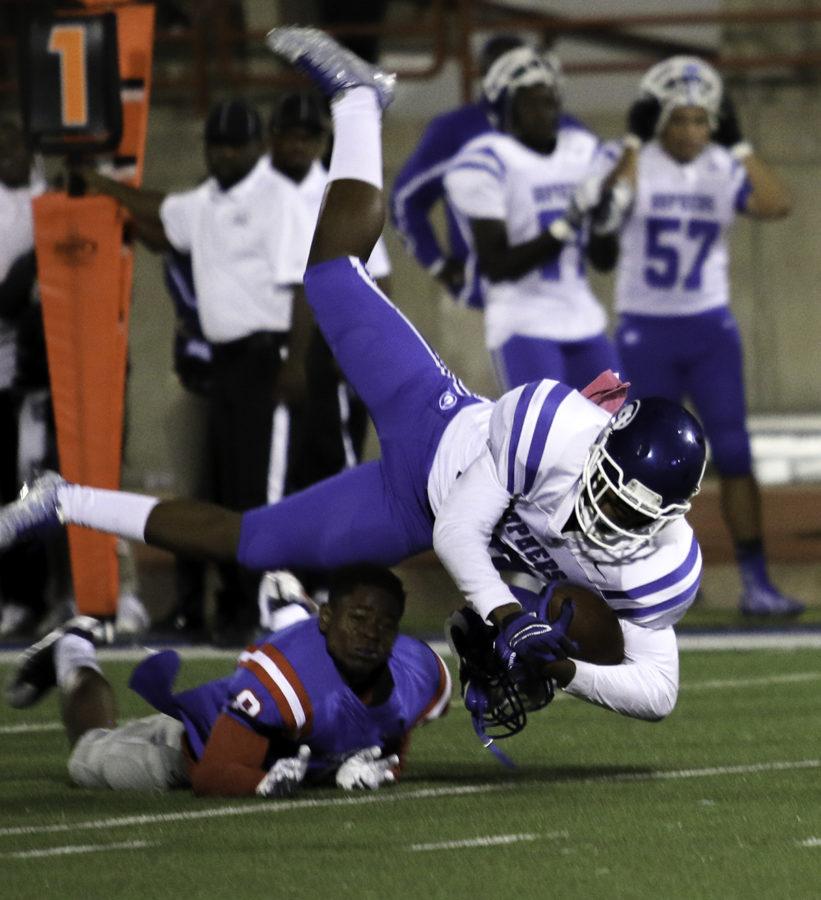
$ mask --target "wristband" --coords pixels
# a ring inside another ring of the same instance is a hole
[[[622,141],[624,148],[636,151],[641,149],[642,145],[642,141],[636,134],[629,133],[624,136]]]
[[[565,243],[574,238],[576,233],[570,224],[564,218],[560,218],[553,221],[548,228],[548,233],[555,239],[560,242]]]
[[[741,162],[753,154],[754,151],[752,145],[746,141],[741,141],[733,146],[730,150],[730,154],[738,161]]]

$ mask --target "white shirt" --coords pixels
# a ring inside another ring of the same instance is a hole
[[[328,172],[319,161],[315,160],[304,179],[297,186],[298,191],[307,205],[314,227],[318,219],[325,191],[328,181]],[[384,239],[380,236],[367,262],[367,269],[372,278],[377,279],[388,277],[391,273],[391,265]]]
[[[33,170],[29,184],[16,188],[10,188],[0,181],[0,281],[4,281],[16,259],[34,249],[32,199],[42,194],[46,188],[43,179]],[[12,385],[16,375],[17,359],[17,330],[15,325],[0,318],[0,389],[7,389]]]
[[[711,143],[695,160],[688,163],[677,162],[654,140],[642,148],[638,160],[636,195],[632,211],[620,234],[620,253],[616,281],[616,308],[619,312],[657,316],[691,315],[729,304],[727,232],[739,210],[743,208],[749,188],[746,170],[725,148]]]
[[[179,251],[190,253],[202,328],[207,340],[217,343],[233,341],[259,331],[287,331],[291,328],[293,291],[290,286],[301,283],[314,226],[292,181],[274,170],[265,155],[242,181],[224,192],[213,177],[191,191],[169,195],[162,204],[160,214],[168,241]]]
[[[529,572],[544,582],[565,581],[594,591],[625,620],[657,630],[677,623],[695,597],[701,572],[701,551],[690,526],[682,518],[664,527],[641,554],[618,563],[586,542],[579,532],[562,533],[573,511],[589,447],[609,420],[608,414],[576,391],[547,378],[506,392],[498,401],[471,405],[457,415],[444,433],[428,479],[428,497],[435,516],[434,549],[473,608],[486,619],[494,608],[514,601],[496,566]]]
[[[526,243],[545,231],[551,222],[563,214],[578,183],[612,164],[599,157],[600,142],[592,133],[576,125],[564,125],[558,129],[556,149],[548,156],[530,149],[509,135],[493,131],[471,140],[453,160],[443,180],[448,197],[471,253],[467,265],[472,272],[477,264],[470,219],[504,220],[510,246]],[[556,260],[543,265],[514,280],[493,283],[483,277],[486,343],[489,349],[496,349],[515,334],[565,341],[583,340],[603,332],[607,316],[591,291],[585,275],[584,250],[581,240],[568,243]]]

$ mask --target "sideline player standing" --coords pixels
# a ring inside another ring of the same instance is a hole
[[[283,797],[293,794],[304,783],[334,783],[344,789],[374,789],[396,780],[402,768],[410,730],[446,713],[452,686],[446,665],[424,642],[397,633],[406,601],[401,581],[388,570],[357,565],[333,574],[329,599],[317,616],[270,635],[244,651],[233,674],[181,692],[172,691],[181,660],[174,650],[151,655],[134,669],[130,687],[161,712],[117,726],[115,694],[97,664],[92,633],[97,621],[86,616],[74,619],[27,650],[5,692],[8,703],[22,709],[39,701],[55,684],[60,688],[62,716],[72,750],[68,763],[70,778],[81,787],[153,791],[189,786],[199,795]]]
[[[53,474],[40,480],[24,498],[0,511],[0,547],[38,528],[70,522],[117,533],[177,552],[235,560],[252,569],[333,568],[359,560],[389,565],[432,546],[477,614],[498,628],[495,651],[504,664],[545,667],[569,693],[637,718],[661,719],[674,708],[678,687],[678,658],[674,627],[698,591],[702,554],[684,515],[700,485],[705,459],[704,439],[697,421],[679,405],[654,397],[631,402],[614,416],[567,385],[547,379],[515,389],[493,403],[470,393],[374,284],[360,261],[369,255],[384,225],[380,113],[392,99],[393,77],[366,64],[314,29],[280,28],[269,34],[269,47],[307,71],[333,99],[335,138],[328,191],[314,237],[305,278],[306,296],[340,367],[368,406],[380,440],[382,456],[271,505],[242,514],[188,500],[166,500],[69,484]],[[562,600],[594,593],[617,611],[624,636],[625,662],[604,667],[565,657],[567,618],[553,624],[523,609],[494,566],[494,558],[559,586]]]
[[[204,134],[208,179],[193,190],[167,194],[125,185],[89,169],[82,172],[90,188],[122,203],[134,217],[138,235],[152,249],[172,248],[191,255],[200,324],[212,350],[211,389],[209,396],[209,436],[214,456],[216,501],[240,512],[282,495],[286,465],[287,412],[279,402],[291,400],[304,390],[303,361],[310,329],[310,316],[299,292],[312,226],[294,185],[272,167],[264,149],[262,125],[258,112],[242,100],[226,100],[215,105],[206,119]],[[258,577],[225,565],[221,572],[224,587],[217,594],[215,637],[225,643],[244,640],[256,620]]]
[[[773,171],[742,137],[734,107],[716,70],[698,58],[681,56],[668,59],[648,70],[641,83],[640,98],[631,109],[628,138],[614,176],[632,188],[636,198],[620,232],[620,250],[616,287],[616,308],[621,316],[616,338],[625,372],[638,396],[651,392],[676,401],[689,397],[703,422],[720,480],[722,514],[733,541],[742,581],[741,613],[753,616],[794,615],[804,611],[804,605],[780,593],[770,582],[765,561],[760,493],[753,471],[749,437],[746,427],[742,348],[737,323],[730,309],[727,233],[738,213],[763,221],[784,218],[791,208],[789,193]]]
[[[605,271],[615,264],[617,245],[615,235],[598,236],[595,215],[589,235],[583,225],[584,209],[579,209],[580,185],[611,168],[614,160],[601,157],[599,140],[576,120],[561,116],[561,71],[557,58],[523,47],[508,51],[494,62],[481,83],[489,114],[497,129],[470,141],[450,164],[444,179],[448,198],[470,247],[466,271],[480,274],[485,313],[485,340],[503,391],[548,376],[580,389],[603,370],[619,368],[615,351],[605,332],[606,315],[589,287],[585,272],[586,261]],[[588,206],[598,203],[597,191]]]
[[[437,279],[460,304],[480,309],[483,304],[476,275],[466,279],[465,266],[469,250],[446,198],[443,178],[452,160],[465,144],[474,138],[494,130],[484,101],[466,104],[435,117],[428,125],[420,141],[395,178],[390,199],[390,207],[393,224],[403,239],[407,249],[424,269]],[[483,47],[478,62],[480,75],[484,76],[492,64],[503,54],[523,44],[521,39],[512,35],[500,35],[488,40]],[[443,201],[447,231],[447,248],[442,248],[429,219],[430,211],[439,201]]]

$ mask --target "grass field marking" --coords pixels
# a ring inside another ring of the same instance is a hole
[[[681,690],[707,690],[733,688],[744,688],[752,686],[765,686],[769,685],[808,682],[821,679],[821,672],[802,672],[796,673],[775,675],[756,678],[724,679],[682,683]],[[0,725],[0,735],[9,735],[56,731],[61,730],[63,726],[60,722],[51,721],[39,723],[23,723],[16,725]],[[560,693],[556,699],[565,699],[566,695]],[[125,724],[132,719],[124,719],[119,724]],[[460,705],[457,710],[467,712]]]
[[[568,832],[555,832],[548,835],[541,835],[534,833],[527,833],[484,836],[466,839],[445,841],[434,843],[411,844],[408,849],[413,852],[459,849],[505,845],[527,841],[534,841],[540,837],[547,838],[568,837]]]
[[[608,781],[623,782],[651,780],[671,780],[722,775],[751,774],[776,771],[786,771],[800,769],[811,769],[821,767],[821,759],[806,760],[720,766],[695,769],[686,769],[663,771],[641,772],[589,777],[580,780],[587,782],[604,782]]]
[[[37,826],[20,826],[0,828],[0,837],[7,837],[116,828],[197,820],[205,818],[284,812],[298,810],[364,805],[368,804],[471,795],[514,789],[544,786],[546,782],[521,780],[402,791],[383,790],[373,794],[360,796],[282,801],[268,804],[252,802],[239,806],[210,807],[202,810],[163,814],[149,814]],[[557,783],[573,781],[583,783],[601,783],[664,780],[796,770],[821,767],[821,760],[814,759],[663,771],[655,771],[592,776],[579,778],[557,779]]]
[[[363,805],[372,803],[445,797],[486,793],[518,787],[519,782],[505,782],[455,786],[443,788],[427,788],[403,792],[380,791],[380,793],[356,796],[285,801],[275,801],[271,803],[252,802],[239,806],[210,807],[206,809],[175,813],[131,816],[38,826],[21,826],[0,828],[0,837],[31,835],[126,827],[187,821],[218,817],[282,812],[305,809]]]
[[[62,730],[64,726],[59,722],[50,721],[52,722],[32,723],[24,723],[17,725],[8,725],[0,726],[0,735],[9,735],[31,733],[54,731]]]
[[[142,849],[158,845],[154,842],[142,841],[130,841],[110,844],[66,845],[67,846],[25,851],[19,851],[0,854],[0,857],[22,859],[39,858],[80,854],[95,852],[117,850]]]
[[[817,837],[811,837],[806,839],[799,842],[799,846],[810,848],[821,847],[821,838]]]
[[[686,682],[681,685],[682,689],[691,690],[699,690],[733,688],[739,688],[753,686],[766,686],[770,685],[806,682],[821,679],[821,672],[803,672],[801,673],[788,673],[755,678],[733,679],[717,679],[698,682]]]
[[[540,835],[532,833],[524,834],[489,834],[482,837],[467,838],[457,841],[441,841],[435,844],[411,844],[407,849],[413,852],[421,852],[427,850],[460,850],[472,847],[498,847],[505,844],[517,844],[523,841],[535,841]]]

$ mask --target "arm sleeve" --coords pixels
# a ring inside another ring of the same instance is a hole
[[[495,162],[469,156],[459,158],[447,173],[444,180],[449,202],[460,214],[469,219],[490,219],[505,220],[507,216],[502,178],[502,174]]]
[[[314,229],[314,223],[302,199],[295,190],[286,194],[281,198],[282,209],[275,219],[277,225],[268,229],[268,250],[274,274],[275,283],[279,286],[297,285],[302,283]]]
[[[264,762],[269,741],[227,713],[223,713],[217,718],[200,759],[192,765],[189,773],[193,790],[197,795],[240,796],[254,796],[256,787],[265,775]]]
[[[656,630],[621,621],[625,648],[625,662],[615,666],[601,666],[575,660],[576,674],[564,689],[567,693],[627,716],[648,721],[659,721],[671,713],[676,703],[679,679],[678,651],[675,633],[672,627]]]
[[[473,610],[485,620],[497,606],[518,602],[493,566],[489,546],[493,530],[510,503],[511,497],[499,481],[490,451],[486,448],[457,480],[438,512],[434,526],[433,543],[436,553]]]
[[[166,237],[171,245],[180,252],[187,253],[191,252],[195,228],[195,222],[203,202],[203,196],[201,187],[190,191],[168,194],[160,206],[160,217]]]
[[[444,197],[443,174],[449,161],[450,149],[441,139],[436,119],[426,130],[418,146],[405,163],[396,178],[391,196],[391,214],[394,225],[403,238],[408,250],[424,268],[428,269],[444,255],[428,217],[431,208]]]

